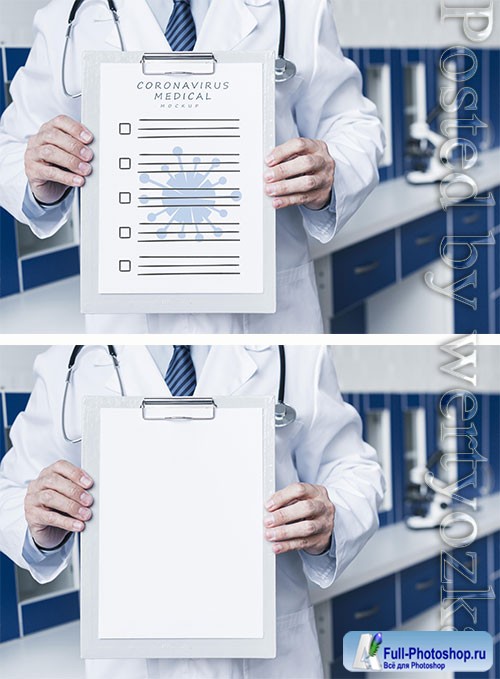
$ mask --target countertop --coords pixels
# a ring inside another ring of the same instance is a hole
[[[352,218],[329,243],[322,245],[314,239],[310,239],[310,247],[313,258],[317,259],[412,221],[441,210],[440,195],[440,184],[415,186],[408,184],[405,177],[380,183]],[[477,183],[480,194],[500,184],[500,149],[495,149],[481,154],[477,165],[468,173]]]
[[[365,547],[335,582],[328,589],[322,589],[315,585],[310,585],[311,600],[315,604],[320,603],[396,572],[403,570],[440,554],[445,545],[441,538],[439,529],[417,530],[409,530],[404,523],[400,522],[379,529]],[[478,530],[477,540],[500,530],[500,492],[478,500],[478,511],[465,510],[476,519]],[[473,550],[473,542],[470,549]]]

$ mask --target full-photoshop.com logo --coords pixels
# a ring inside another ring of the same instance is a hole
[[[378,631],[374,636],[368,633],[359,635],[360,637],[357,649],[352,668],[355,670],[382,671],[382,667],[377,654],[383,640],[382,634]]]

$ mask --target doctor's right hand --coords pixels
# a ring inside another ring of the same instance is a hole
[[[60,460],[41,471],[38,478],[29,483],[24,503],[25,515],[31,535],[36,544],[43,549],[53,549],[60,545],[64,540],[68,533],[84,531],[85,524],[93,514],[89,508],[93,502],[92,495],[86,491],[93,486],[93,482],[83,470],[64,460]]]
[[[25,155],[25,169],[30,187],[37,201],[44,204],[57,203],[64,195],[70,187],[81,187],[85,182],[85,178],[93,171],[90,162],[93,157],[93,151],[87,146],[93,139],[93,135],[80,123],[65,115],[60,115],[41,126],[40,131],[29,139]]]

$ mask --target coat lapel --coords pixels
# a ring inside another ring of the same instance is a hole
[[[166,384],[153,358],[148,350],[145,346],[125,346],[116,348],[125,392],[126,396],[136,396],[167,397],[171,396]],[[106,388],[118,394],[120,393],[115,374],[113,374],[106,384]]]
[[[121,31],[124,39],[126,51],[161,52],[170,52],[171,50],[163,32],[150,8],[147,0],[115,0],[119,17]],[[108,12],[110,19],[110,28],[106,38],[106,43],[120,50],[119,40],[114,22]]]
[[[234,393],[254,375],[257,370],[257,365],[248,350],[242,346],[223,346],[217,345],[212,347],[206,360],[202,373],[198,377],[198,381],[195,396],[203,396],[230,395]]]
[[[257,371],[257,365],[253,358],[249,349],[242,346],[213,346],[210,351],[198,380],[194,396],[231,395],[238,391]],[[126,395],[133,396],[169,397],[171,395],[160,372],[148,349],[144,346],[125,346],[117,348],[122,378]],[[114,372],[106,383],[106,388],[116,394],[121,393]],[[103,352],[104,359],[109,365],[109,358]]]
[[[233,49],[247,37],[258,25],[257,20],[245,2],[241,0],[212,0],[201,29],[198,35],[195,51],[228,51]],[[120,26],[127,51],[162,52],[170,52],[171,50],[163,32],[149,6],[147,0],[115,0],[120,20]],[[118,49],[120,45],[116,29],[109,13],[109,31],[106,37],[106,43]],[[255,4],[266,4],[271,0],[262,0],[258,3],[254,0]],[[99,21],[103,21],[104,15],[99,14]]]
[[[196,51],[228,51],[234,49],[240,43],[256,28],[258,23],[253,14],[242,0],[212,0],[199,34],[195,48]]]

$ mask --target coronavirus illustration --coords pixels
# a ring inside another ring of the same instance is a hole
[[[151,208],[146,219],[152,224],[162,221],[156,232],[158,239],[165,239],[173,225],[178,228],[173,233],[180,239],[186,238],[187,233],[196,233],[195,240],[203,240],[208,233],[216,237],[222,236],[221,219],[227,218],[228,214],[227,206],[239,204],[242,197],[241,190],[233,187],[226,188],[228,180],[221,167],[228,164],[213,156],[208,162],[197,156],[186,156],[181,147],[175,147],[169,155],[176,159],[170,164],[162,164],[160,171],[155,171],[161,179],[154,178],[151,171],[142,173],[139,178],[145,193],[139,197],[140,204]]]

